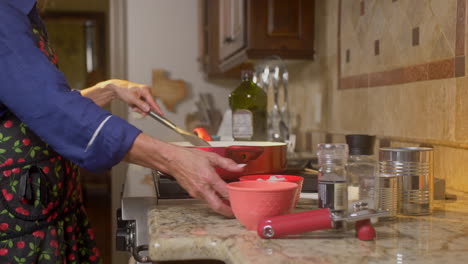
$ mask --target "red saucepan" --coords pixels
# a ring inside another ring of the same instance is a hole
[[[243,173],[232,173],[221,169],[217,169],[218,174],[225,180],[237,180],[241,175],[256,174],[279,173],[285,170],[287,163],[286,157],[287,151],[286,143],[278,142],[239,141],[211,141],[208,143],[212,146],[194,147],[195,148],[216,153],[224,157],[230,158],[239,164],[246,164]],[[189,142],[176,142],[173,144],[189,147],[193,147]]]

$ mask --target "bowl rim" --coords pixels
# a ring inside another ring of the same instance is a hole
[[[257,179],[250,179],[248,178],[258,177],[260,178],[268,176],[268,177],[275,176],[280,176],[285,177],[285,179],[286,180],[281,180],[269,181],[272,182],[289,182],[296,181],[301,182],[299,181],[304,180],[304,177],[296,175],[282,174],[250,174],[248,175],[244,175],[239,177],[239,180],[242,181],[242,180],[247,181],[245,180],[252,181],[257,181]],[[290,179],[286,178],[287,177],[290,177]]]
[[[229,190],[243,191],[254,192],[258,192],[287,191],[298,188],[298,184],[294,182],[280,181],[235,181],[237,182],[232,182],[227,184],[228,191]],[[249,182],[261,183],[267,186],[261,188],[247,187],[240,187],[235,185],[241,184],[245,184]],[[285,185],[280,189],[277,188],[278,184],[279,185]],[[272,188],[273,185],[276,185],[276,188]]]
[[[233,146],[243,146],[264,147],[282,147],[280,148],[286,147],[287,143],[283,142],[267,141],[210,141],[210,146],[198,146],[195,148],[227,148]],[[170,143],[180,146],[187,147],[194,147],[192,144],[186,141],[175,141]]]

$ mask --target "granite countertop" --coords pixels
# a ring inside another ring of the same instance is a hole
[[[174,200],[161,203],[149,212],[149,227],[150,233],[149,256],[155,261],[201,259],[216,259],[232,264],[310,263],[466,263],[468,248],[468,195],[456,192],[457,200],[434,201],[434,213],[430,216],[399,216],[394,222],[381,222],[376,225],[377,237],[376,241],[359,241],[352,230],[343,234],[330,231],[316,231],[285,239],[262,240],[254,231],[248,231],[235,219],[227,219],[211,211],[206,204],[196,200]],[[316,200],[302,199],[296,211],[311,210],[316,208]]]

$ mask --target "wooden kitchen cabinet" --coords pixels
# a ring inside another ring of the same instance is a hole
[[[203,0],[201,5],[203,19],[202,26],[202,38],[203,42],[202,61],[204,71],[210,76],[222,76],[247,62],[258,59],[262,59],[269,56],[277,55],[284,59],[313,59],[314,53],[314,14],[315,0]]]
[[[220,15],[219,20],[219,35],[218,39],[219,51],[219,60],[225,60],[238,51],[244,48],[246,44],[245,11],[245,0],[219,0],[219,9]]]

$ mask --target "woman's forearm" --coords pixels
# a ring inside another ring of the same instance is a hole
[[[172,145],[155,139],[143,133],[137,136],[132,146],[128,152],[124,159],[125,161],[143,166],[148,168],[157,169],[164,171],[167,171],[167,165],[170,159],[171,149]],[[163,155],[163,153],[169,154],[170,155]]]
[[[113,99],[117,98],[117,95],[114,88],[110,83],[109,81],[104,81],[106,82],[101,82],[89,88],[81,90],[81,94],[86,97],[92,100],[98,105],[102,107],[110,103]]]

